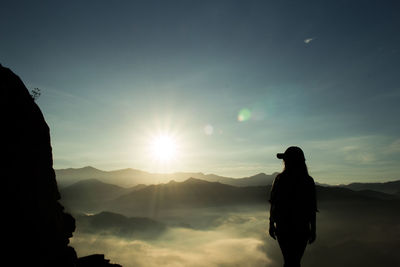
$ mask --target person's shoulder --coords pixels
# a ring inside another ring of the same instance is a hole
[[[274,180],[277,181],[281,180],[286,176],[284,172],[282,172],[278,174],[277,175]]]
[[[277,174],[273,181],[272,185],[276,185],[282,178],[282,173],[278,173],[280,174]]]
[[[309,174],[306,178],[307,182],[313,185],[315,185],[315,180],[314,182],[313,176],[312,178]]]

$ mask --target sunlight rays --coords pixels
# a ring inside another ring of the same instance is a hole
[[[166,134],[160,134],[162,135],[155,136],[151,142],[151,148],[152,156],[157,160],[163,162],[168,162],[174,159],[177,155],[177,145],[175,140],[170,136]]]

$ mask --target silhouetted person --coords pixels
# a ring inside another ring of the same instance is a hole
[[[298,147],[291,146],[283,153],[277,154],[277,157],[284,160],[285,166],[283,172],[276,176],[272,186],[270,202],[271,204],[269,233],[272,238],[277,239],[283,255],[284,261],[284,267],[299,267],[301,259],[304,253],[307,243],[313,243],[316,238],[316,214],[317,208],[316,201],[315,184],[313,178],[309,176],[303,151]]]

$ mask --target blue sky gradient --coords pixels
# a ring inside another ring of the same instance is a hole
[[[248,176],[261,172],[271,173],[282,170],[282,163],[274,156],[290,145],[299,145],[304,149],[311,173],[317,181],[327,183],[345,183],[353,181],[383,181],[399,179],[400,169],[400,66],[399,1],[69,1],[65,2],[53,1],[5,1],[0,10],[0,63],[16,72],[30,89],[37,87],[43,92],[38,102],[51,129],[55,168],[91,166],[107,170],[131,167],[153,172],[168,171],[198,171],[236,177]],[[162,167],[147,154],[150,137],[165,132],[175,136],[179,145],[179,158]],[[251,113],[246,121],[238,121],[239,112],[244,109]]]

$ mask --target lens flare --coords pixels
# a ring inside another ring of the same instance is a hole
[[[239,122],[243,122],[249,120],[251,117],[251,111],[248,109],[244,108],[240,110],[238,114],[238,120]]]
[[[214,131],[214,130],[213,126],[208,124],[208,126],[207,124],[204,128],[204,131],[206,135],[212,135]]]

